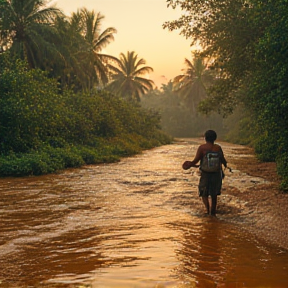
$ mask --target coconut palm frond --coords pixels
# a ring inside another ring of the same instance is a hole
[[[192,61],[186,58],[184,62],[186,68],[182,69],[184,73],[175,77],[173,80],[173,89],[188,105],[193,113],[196,113],[199,102],[207,97],[207,93],[206,92],[207,88],[212,82],[214,78],[211,72],[208,68],[208,61],[202,57],[194,53]]]
[[[110,63],[109,68],[112,74],[112,80],[110,84],[109,82],[108,88],[115,93],[123,97],[127,97],[130,99],[135,99],[136,101],[140,101],[142,95],[153,88],[155,84],[153,81],[142,76],[146,75],[153,71],[152,67],[147,66],[143,66],[147,62],[141,58],[139,59],[137,54],[134,51],[130,52],[128,51],[126,55],[123,53],[120,54],[119,59],[115,61],[114,65]]]

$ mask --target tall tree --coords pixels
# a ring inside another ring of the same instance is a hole
[[[80,56],[83,63],[87,72],[87,81],[86,85],[90,90],[95,84],[102,85],[107,84],[109,79],[108,76],[108,62],[116,59],[116,58],[106,54],[101,53],[104,48],[112,41],[115,39],[113,34],[118,33],[116,29],[112,27],[107,28],[103,31],[101,31],[101,23],[105,17],[99,13],[96,14],[93,10],[89,12],[86,8],[82,8],[80,12],[82,17],[82,28],[81,32],[87,44],[86,50],[81,53],[83,55]]]
[[[180,29],[182,35],[190,39],[192,44],[200,44],[203,49],[202,55],[214,60],[213,65],[210,66],[217,71],[217,81],[214,82],[213,89],[208,93],[214,98],[209,109],[206,104],[206,110],[210,110],[217,109],[223,114],[231,113],[239,100],[246,83],[250,77],[250,73],[255,68],[254,55],[254,43],[263,35],[266,19],[258,23],[254,20],[258,12],[256,11],[252,1],[234,0],[220,0],[216,1],[196,0],[167,0],[168,4],[174,7],[178,5],[186,12],[177,20],[164,23],[164,27],[171,30]]]
[[[128,51],[127,54],[121,53],[119,59],[117,59],[115,64],[109,66],[111,70],[112,74],[111,76],[112,80],[110,84],[108,85],[108,89],[112,90],[116,94],[129,99],[133,99],[140,102],[140,97],[148,91],[152,89],[155,85],[153,81],[142,76],[149,74],[154,69],[149,66],[143,66],[147,62],[142,58],[139,59],[137,54],[133,50],[132,52]]]
[[[104,17],[99,13],[96,14],[93,10],[89,11],[84,7],[76,12],[72,13],[71,17],[62,18],[58,17],[55,25],[58,31],[59,35],[61,35],[60,48],[65,60],[65,65],[60,68],[59,72],[61,72],[61,82],[65,85],[73,85],[75,90],[84,89],[90,90],[100,85],[105,85],[108,81],[108,70],[107,63],[115,58],[115,57],[101,53],[101,52],[114,38],[113,34],[117,32],[115,28],[110,27],[101,32],[101,24]],[[57,70],[59,63],[54,64],[53,71]]]
[[[287,66],[288,4],[286,0],[271,1],[263,0],[251,0],[247,1],[237,0],[220,0],[216,1],[196,0],[167,0],[168,4],[174,7],[178,5],[186,12],[181,18],[175,21],[165,23],[164,27],[172,30],[181,29],[182,34],[194,41],[199,41],[203,48],[203,54],[214,57],[214,68],[219,72],[217,80],[209,92],[210,102],[210,107],[205,107],[206,111],[213,110],[213,106],[221,109],[222,113],[234,111],[239,101],[244,104],[246,111],[250,111],[253,127],[255,148],[258,157],[263,160],[276,161],[279,174],[283,177],[282,187],[288,190],[288,137],[287,120],[288,110],[287,99],[288,95],[287,82],[288,73]]]
[[[57,31],[53,26],[54,20],[62,14],[60,10],[54,7],[46,7],[47,1],[43,0],[7,0],[1,2],[1,30],[0,32],[2,49],[0,50],[10,49],[11,53],[16,56],[26,60],[31,68],[40,67],[43,59],[61,57],[52,40],[57,38]]]
[[[81,32],[81,27],[80,23],[81,19],[80,15],[73,13],[71,17],[58,17],[55,22],[55,27],[58,31],[59,39],[57,46],[63,56],[63,61],[57,61],[57,59],[50,59],[50,63],[47,63],[46,67],[49,66],[51,75],[56,78],[60,78],[60,80],[62,87],[68,86],[78,90],[82,88],[82,84],[85,78],[85,69],[81,66],[81,62],[79,58],[79,53],[86,48],[84,39],[80,32]]]
[[[208,69],[208,61],[194,52],[192,61],[186,58],[185,61],[186,69],[181,69],[184,73],[175,77],[173,80],[173,90],[178,93],[180,97],[182,97],[187,104],[190,109],[193,113],[197,113],[197,109],[199,102],[207,97],[206,89],[212,84],[213,78],[212,71]]]

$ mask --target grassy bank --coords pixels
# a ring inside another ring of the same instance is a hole
[[[54,147],[46,145],[34,151],[30,151],[29,153],[11,153],[5,156],[0,156],[0,177],[15,176],[42,175],[56,172],[66,168],[79,167],[88,164],[110,163],[119,161],[121,158],[130,156],[141,153],[143,150],[170,143],[172,139],[168,136],[159,131],[158,135],[159,136],[149,140],[137,135],[127,135],[123,138],[98,139],[98,144],[93,147],[92,146],[76,145],[66,145],[63,147]]]
[[[47,73],[37,69],[28,70],[22,61],[11,61],[1,57],[0,76],[1,95],[0,100],[0,176],[13,176],[38,175],[50,173],[70,167],[78,167],[83,165],[118,161],[121,158],[139,153],[143,150],[171,142],[171,138],[163,133],[160,126],[160,116],[156,113],[142,108],[139,104],[132,101],[127,101],[108,92],[103,89],[97,89],[89,91],[76,91],[70,88],[64,89],[59,87],[58,81],[47,77]]]

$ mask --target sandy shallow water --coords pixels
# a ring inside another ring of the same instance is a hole
[[[280,193],[274,163],[262,164],[255,159],[252,150],[246,147],[220,142],[233,173],[227,172],[219,202],[217,217],[206,216],[204,208],[197,191],[199,176],[196,170],[182,171],[181,166],[182,162],[193,157],[202,139],[181,139],[173,144],[156,148],[134,157],[124,159],[118,163],[89,166],[65,171],[57,174],[38,177],[12,178],[0,179],[0,288],[21,287],[168,287],[223,287],[236,288],[249,287],[288,288],[287,195]]]

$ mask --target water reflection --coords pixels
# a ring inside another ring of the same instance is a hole
[[[125,159],[119,163],[86,167],[57,174],[34,178],[0,179],[0,287],[94,287],[196,287],[205,288],[219,287],[240,288],[245,287],[288,288],[287,268],[288,264],[287,251],[278,249],[256,239],[238,226],[234,226],[227,221],[225,213],[220,218],[205,216],[202,202],[197,193],[197,176],[182,172],[181,163],[192,146],[178,143],[148,151],[139,156]]]
[[[228,224],[214,217],[208,216],[202,218],[179,224],[175,229],[181,229],[183,236],[181,243],[181,247],[177,252],[180,264],[177,269],[178,274],[187,287],[197,287],[202,288],[211,287],[227,287],[231,288],[258,287],[274,287],[281,288],[288,287],[288,280],[286,275],[288,267],[287,251],[279,250],[265,247],[265,244],[254,238],[252,235],[239,233],[239,228],[235,228]]]

